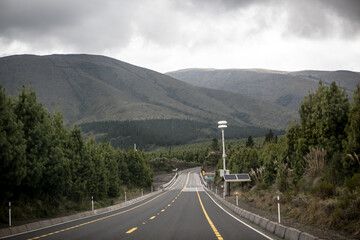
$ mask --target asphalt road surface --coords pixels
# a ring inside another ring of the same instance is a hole
[[[7,238],[6,239],[86,239],[216,239],[272,239],[273,236],[268,236],[253,228],[248,226],[235,217],[228,213],[214,202],[214,201],[203,189],[200,180],[199,171],[193,171],[189,170],[181,173],[174,185],[170,190],[163,192],[132,205],[112,212],[74,221],[67,223]]]

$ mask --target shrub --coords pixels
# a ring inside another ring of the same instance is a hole
[[[345,181],[345,185],[348,189],[349,191],[353,191],[357,188],[360,188],[360,173],[359,173],[352,175],[352,178],[348,179]]]
[[[335,191],[335,186],[332,184],[324,180],[322,181],[321,181],[313,187],[312,191],[311,192],[315,195],[319,196],[320,198],[325,199],[330,197],[334,195]]]

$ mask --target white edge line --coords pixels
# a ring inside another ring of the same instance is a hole
[[[249,228],[255,231],[265,237],[269,239],[273,240],[272,238],[263,233],[256,229],[239,219],[237,217],[230,213],[217,203],[207,192],[207,191],[204,190],[204,191],[217,206],[229,215],[235,219]]]

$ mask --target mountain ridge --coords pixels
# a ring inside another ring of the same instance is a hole
[[[254,97],[277,104],[284,107],[297,111],[299,108],[301,100],[311,91],[316,89],[321,79],[325,85],[329,85],[333,80],[346,91],[350,99],[356,87],[360,82],[360,73],[348,71],[347,70],[329,71],[307,70],[292,72],[263,69],[200,69],[192,68],[190,69],[183,69],[176,71],[166,73],[167,75],[197,86],[228,91]]]
[[[28,55],[19,55],[0,58],[0,84],[5,88],[7,93],[13,95],[17,94],[22,85],[31,86],[36,92],[39,100],[50,110],[60,109],[63,113],[65,119],[69,124],[113,120],[118,121],[156,119],[173,119],[194,120],[204,122],[210,121],[215,123],[219,120],[224,119],[235,125],[244,127],[249,126],[278,129],[285,129],[291,120],[298,118],[298,114],[294,111],[255,98],[229,92],[197,87],[152,70],[136,66],[108,57],[97,55],[78,54],[64,55],[55,54],[46,56]]]

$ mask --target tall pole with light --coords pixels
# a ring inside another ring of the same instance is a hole
[[[223,173],[219,175],[222,177],[223,177],[224,174],[226,174],[226,165],[225,161],[226,157],[225,150],[224,133],[224,129],[227,128],[227,121],[219,121],[218,124],[218,128],[222,130],[222,144],[223,152],[222,156],[223,160]],[[224,185],[223,197],[225,198],[227,189],[226,182],[225,180]]]

